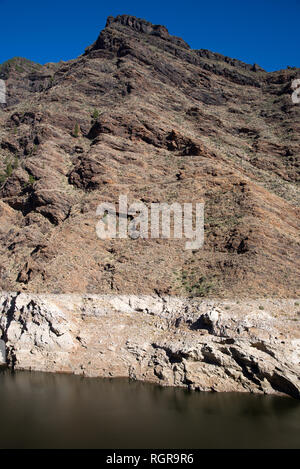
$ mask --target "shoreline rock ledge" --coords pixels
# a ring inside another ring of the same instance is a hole
[[[179,297],[108,295],[43,295],[24,293],[5,293],[0,293],[0,361],[15,370],[25,370],[72,373],[89,377],[123,377],[170,386],[178,386],[201,391],[230,392],[245,392],[286,395],[300,399],[300,337],[298,300],[292,299],[268,299],[247,301],[195,299]]]

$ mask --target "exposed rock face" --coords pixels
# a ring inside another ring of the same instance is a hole
[[[232,302],[204,301],[173,297],[127,296],[33,295],[22,294],[1,294],[0,299],[0,336],[6,347],[8,365],[17,369],[63,372],[102,377],[124,377],[172,386],[180,386],[203,391],[230,391],[264,393],[282,393],[300,399],[300,332],[294,322],[299,312],[293,300],[270,300],[252,301],[242,304]]]
[[[299,69],[267,73],[256,65],[248,64],[205,50],[193,50],[181,39],[170,35],[165,27],[126,15],[108,18],[107,25],[98,38],[79,59],[40,66],[24,59],[14,59],[0,66],[0,78],[6,82],[7,103],[0,106],[0,288],[6,291],[25,290],[38,293],[152,294],[246,298],[264,296],[299,297],[300,251],[299,228],[299,202],[300,106],[292,103],[291,81],[299,75]],[[99,240],[96,235],[96,206],[102,202],[118,203],[119,194],[127,194],[129,203],[142,200],[147,206],[157,202],[205,202],[205,235],[204,248],[194,252],[184,251],[185,240]]]

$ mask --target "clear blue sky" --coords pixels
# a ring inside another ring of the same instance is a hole
[[[25,57],[40,63],[72,59],[83,53],[84,49],[95,40],[109,15],[129,14],[146,19],[152,23],[165,25],[172,34],[182,37],[195,49],[205,48],[251,63],[256,62],[269,71],[285,68],[287,65],[300,67],[300,0],[179,0],[152,0],[148,2],[134,0],[118,1],[106,2],[90,0],[64,0],[38,1],[0,0],[0,15],[1,21],[0,36],[1,40],[0,55],[0,63],[15,56]]]

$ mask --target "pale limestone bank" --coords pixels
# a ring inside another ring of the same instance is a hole
[[[299,303],[295,300],[251,300],[243,302],[191,299],[175,297],[97,295],[40,295],[21,293],[1,293],[0,298],[0,360],[15,369],[73,373],[90,377],[123,377],[171,386],[178,386],[203,391],[231,392],[282,393],[300,399],[300,348]]]

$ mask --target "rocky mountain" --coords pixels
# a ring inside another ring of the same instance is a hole
[[[37,293],[103,293],[230,297],[296,297],[299,293],[300,255],[299,218],[300,106],[292,102],[292,81],[300,76],[300,69],[289,69],[268,73],[256,64],[251,65],[205,50],[192,50],[184,40],[170,35],[166,28],[126,15],[108,18],[106,26],[97,39],[81,56],[74,60],[41,66],[24,59],[16,58],[0,66],[0,79],[6,80],[7,104],[0,105],[0,289],[9,291],[24,290]],[[127,239],[99,240],[96,234],[96,207],[102,202],[117,203],[120,195],[127,194],[129,202],[140,201],[148,205],[157,202],[205,202],[205,241],[202,250],[184,250],[185,239]]]

